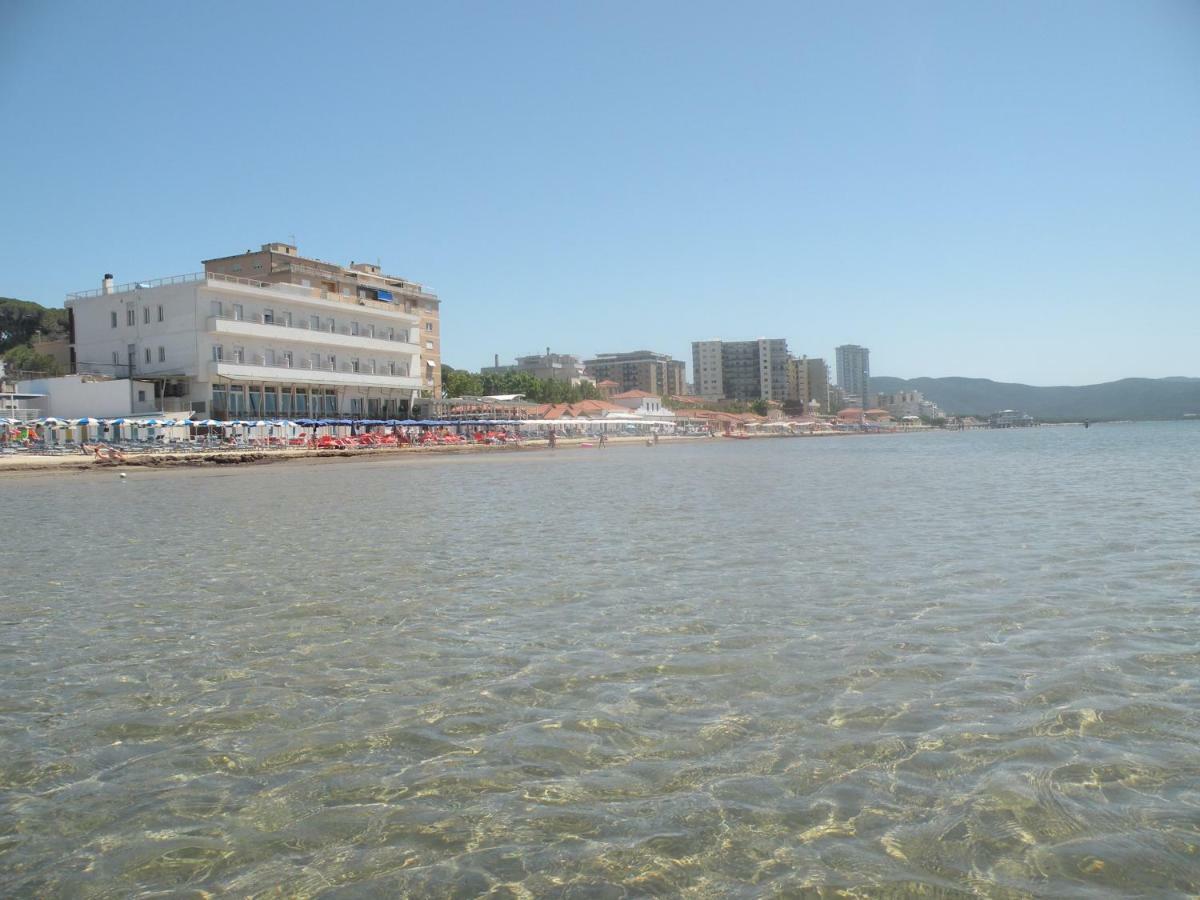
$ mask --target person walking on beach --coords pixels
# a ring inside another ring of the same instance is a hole
[[[599,439],[599,448],[603,450],[606,446],[608,441],[608,437],[606,432],[601,432]]]
[[[550,449],[555,449],[557,440],[556,430],[554,428],[550,428],[548,436],[548,444]]]

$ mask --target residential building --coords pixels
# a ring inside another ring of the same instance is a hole
[[[353,300],[378,301],[418,316],[417,331],[414,342],[420,347],[420,365],[412,371],[422,382],[422,396],[441,397],[440,300],[434,291],[415,282],[381,272],[381,265],[354,261],[347,267],[313,258],[300,257],[294,245],[279,243],[263,244],[259,251],[204,261],[205,271],[232,275],[270,282],[312,287]]]
[[[804,356],[799,358],[791,358],[788,362],[788,384],[787,405],[793,409],[805,412],[827,413],[829,409],[829,394],[828,367],[823,359],[811,359]]]
[[[440,359],[436,323],[439,305],[436,295],[414,283],[381,273],[378,266],[356,263],[347,268],[299,256],[290,244],[266,244],[260,251],[205,261],[205,272],[116,286],[107,274],[100,289],[67,295],[75,372],[107,374],[153,382],[158,409],[168,412],[190,412],[200,417],[231,418],[335,416],[378,418],[406,415],[418,399],[431,396],[440,382]]]
[[[641,390],[655,396],[683,395],[686,391],[686,366],[684,361],[674,361],[670,355],[644,350],[622,353],[602,353],[584,363],[587,373],[598,381],[611,380],[618,382],[620,391]]]
[[[836,347],[836,370],[838,387],[842,390],[847,405],[866,407],[869,389],[869,348],[849,344]]]
[[[728,342],[718,340],[693,342],[693,372],[696,393],[706,399],[750,401],[761,399],[774,400],[782,403],[786,400],[788,387],[788,355],[786,339],[760,339],[752,341]]]
[[[879,394],[875,405],[886,410],[893,418],[900,419],[913,416],[924,419],[934,419],[945,418],[937,403],[927,400],[920,391],[900,391],[893,394]]]
[[[545,354],[540,354],[518,357],[515,365],[500,365],[498,355],[495,356],[495,366],[481,368],[481,374],[503,374],[511,372],[523,372],[542,380],[565,381],[576,387],[585,381],[590,381],[579,358],[573,355],[554,353],[547,346]]]

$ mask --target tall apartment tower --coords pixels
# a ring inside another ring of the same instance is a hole
[[[807,371],[807,388],[808,394],[805,400],[816,402],[821,413],[826,414],[830,411],[829,371],[827,363],[822,359],[816,358],[810,359],[806,357],[803,361]]]
[[[724,399],[746,401],[764,399],[783,402],[787,399],[788,383],[788,353],[786,339],[771,339],[762,338],[753,341],[727,342],[717,340],[693,342],[693,372],[695,393],[707,399]]]
[[[844,393],[848,405],[866,408],[868,404],[869,380],[869,349],[858,345],[843,345],[836,348],[836,365],[837,383]]]

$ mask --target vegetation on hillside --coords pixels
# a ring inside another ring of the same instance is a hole
[[[61,374],[58,366],[52,357],[34,352],[31,343],[35,336],[40,335],[49,338],[65,335],[68,329],[68,315],[65,309],[47,308],[33,302],[0,296],[0,356],[9,372],[33,371],[51,374]]]
[[[1200,378],[1127,379],[1094,385],[1046,387],[959,377],[902,379],[880,376],[871,376],[871,392],[890,393],[905,390],[918,390],[949,414],[983,416],[1004,409],[1022,410],[1043,422],[1078,421],[1177,419],[1189,414],[1200,414]]]

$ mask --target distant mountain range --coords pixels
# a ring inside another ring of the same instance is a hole
[[[936,403],[948,414],[981,416],[1003,409],[1023,411],[1042,421],[1079,421],[1177,419],[1187,415],[1200,415],[1200,378],[1174,377],[1157,379],[1131,378],[1095,385],[1046,387],[959,377],[904,379],[873,375],[870,380],[871,395],[914,389]]]

